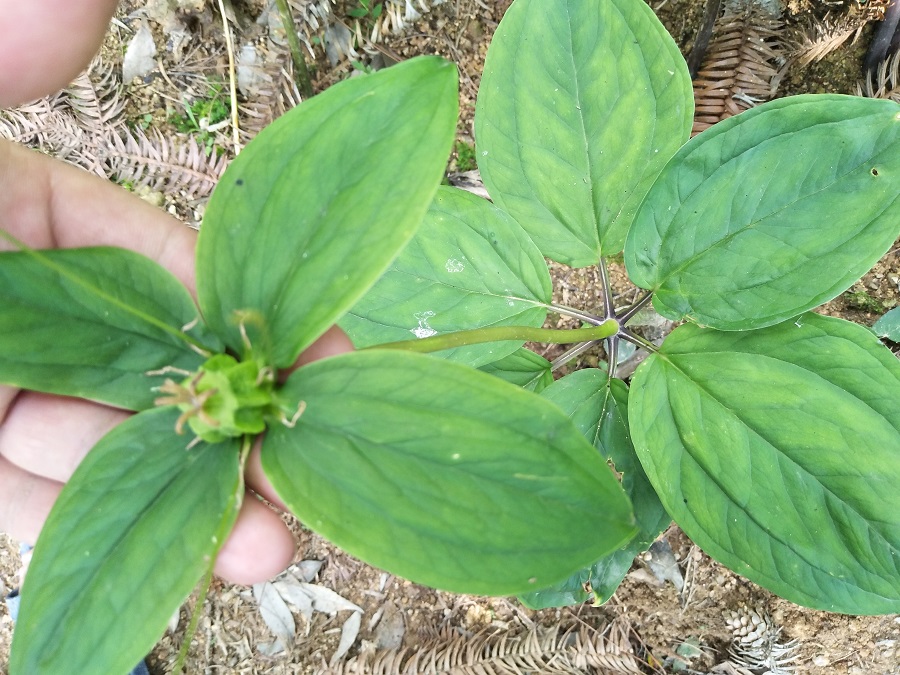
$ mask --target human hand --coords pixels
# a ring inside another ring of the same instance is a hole
[[[110,245],[137,250],[169,270],[193,292],[194,231],[118,187],[78,170],[7,142],[0,145],[0,226],[33,248],[68,248],[92,245]],[[25,541],[34,541],[59,491],[88,451],[110,429],[128,417],[127,412],[91,402],[0,386],[0,530]],[[249,494],[232,534],[220,554],[214,571],[232,582],[250,584],[273,577],[289,564],[294,553],[293,539],[277,513]],[[352,349],[350,341],[335,327],[301,355],[299,364]],[[247,485],[256,493],[283,507],[261,470],[258,447],[251,453],[246,470]]]
[[[84,172],[9,143],[0,142],[0,226],[34,249],[106,245],[132,249],[168,268],[193,293],[195,233],[179,222],[118,187]],[[110,429],[128,417],[127,412],[88,401],[36,393],[0,385],[0,531],[33,543],[65,481],[92,447]],[[36,0],[26,3],[15,3],[0,15],[0,105],[12,105],[63,86],[83,68],[96,49],[116,4],[113,0]],[[288,566],[294,553],[293,538],[277,514],[252,495],[245,499],[234,530],[220,552],[214,571],[232,582],[250,584],[270,578]],[[299,364],[352,349],[350,341],[335,327],[300,356]],[[258,446],[250,455],[245,475],[248,487],[275,504],[282,506],[261,470]],[[0,250],[10,247],[0,242]]]

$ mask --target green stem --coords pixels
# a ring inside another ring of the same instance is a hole
[[[605,339],[617,334],[620,324],[614,319],[608,319],[598,326],[576,329],[547,329],[522,326],[499,326],[475,329],[433,336],[421,339],[403,341],[377,345],[368,349],[395,349],[426,353],[477,344],[502,341],[526,341],[543,343],[564,344],[592,341]]]
[[[190,649],[192,639],[196,632],[208,592],[211,585],[215,559],[214,558],[200,583],[200,592],[192,613],[189,624],[185,631],[181,647],[177,655],[175,664],[172,673],[175,675],[181,675]]]
[[[277,0],[277,4],[288,42],[295,69],[295,80],[305,100],[314,96],[309,73],[300,43],[294,26],[293,19],[287,0]]]

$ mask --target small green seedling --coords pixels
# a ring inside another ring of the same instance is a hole
[[[340,323],[361,348],[418,337],[392,346],[431,352],[478,368],[535,391],[567,413],[617,473],[635,508],[639,532],[625,547],[594,562],[563,582],[522,596],[527,605],[541,607],[610,598],[633,561],[673,519],[708,555],[794,603],[856,615],[900,612],[900,362],[866,328],[808,312],[843,293],[885,253],[900,235],[900,106],[896,102],[834,95],[786,97],[717,124],[688,142],[694,104],[687,66],[672,39],[643,0],[515,0],[492,38],[479,91],[475,123],[478,165],[493,203],[450,188],[441,188],[421,230],[383,278]],[[599,307],[574,308],[555,305],[545,257],[575,267],[599,265]],[[598,332],[586,341],[580,328],[558,342],[581,342],[553,364],[521,348],[523,340],[548,341],[522,327],[542,326],[549,310],[573,317]],[[629,278],[647,292],[630,306],[615,307],[604,262],[623,251]],[[551,369],[595,344],[605,337],[610,370],[584,369],[552,382]],[[650,304],[662,316],[682,324],[657,347],[634,331]],[[651,351],[628,384],[615,378],[618,347],[628,341]]]
[[[196,99],[192,104],[186,100],[182,102],[184,113],[170,113],[168,120],[178,132],[194,135],[205,149],[207,155],[211,154],[215,140],[215,128],[229,118],[230,112],[228,104],[223,94],[224,88],[219,84],[210,84],[207,96]]]
[[[348,15],[356,19],[371,23],[377,20],[381,15],[383,11],[383,3],[375,0],[357,0],[358,4],[348,10]]]
[[[474,146],[462,140],[456,142],[454,149],[456,154],[456,166],[458,171],[463,172],[471,171],[477,169],[477,165]]]
[[[627,542],[635,532],[631,505],[605,461],[554,404],[473,368],[414,353],[375,349],[336,356],[292,369],[299,355],[362,297],[414,235],[440,183],[452,145],[458,112],[455,66],[435,57],[423,57],[337,85],[293,110],[261,133],[230,165],[208,205],[196,250],[197,304],[172,275],[145,257],[120,249],[33,250],[7,232],[2,238],[19,250],[0,253],[0,383],[99,402],[137,413],[100,440],[67,483],[42,530],[24,586],[9,673],[125,673],[152,648],[176,609],[211,567],[235,520],[244,495],[244,463],[253,444],[261,439],[262,468],[283,501],[308,526],[358,557],[415,581],[458,592],[513,595],[557,582]]]

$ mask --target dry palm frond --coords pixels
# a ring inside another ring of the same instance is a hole
[[[852,36],[857,36],[863,25],[845,16],[837,18],[826,15],[824,19],[815,22],[802,32],[799,43],[794,51],[794,58],[801,67],[822,59],[839,48]]]
[[[84,128],[77,118],[69,111],[55,106],[53,100],[48,98],[14,109],[0,112],[0,137],[19,143],[85,168],[90,172],[106,177],[91,140],[92,134]]]
[[[229,162],[227,155],[219,156],[214,148],[210,151],[191,136],[185,140],[166,138],[155,129],[149,136],[139,129],[131,130],[122,126],[118,133],[108,135],[102,151],[108,176],[120,183],[130,183],[134,188],[145,186],[171,194],[179,193],[191,199],[208,196]]]
[[[64,90],[65,102],[86,130],[96,133],[102,133],[104,128],[112,126],[120,121],[125,102],[121,97],[122,88],[113,66],[107,66],[97,59],[87,70],[82,73]]]
[[[537,628],[521,634],[497,633],[482,633],[472,636],[447,635],[414,651],[407,649],[378,652],[363,650],[358,656],[333,667],[326,667],[318,671],[318,675],[523,675],[527,673],[540,673],[544,675],[583,675],[589,673],[606,675],[642,673],[639,660],[631,651],[625,631],[621,629],[609,636],[585,625],[564,631],[558,625],[548,629]]]
[[[316,35],[329,23],[332,12],[332,6],[336,0],[288,0],[296,23],[301,28],[303,41],[310,45],[311,37]]]
[[[240,105],[242,140],[246,143],[273,121],[298,104],[301,97],[293,76],[293,64],[288,51],[280,50],[264,59],[256,75],[256,87],[250,100]]]
[[[693,84],[695,99],[695,119],[693,133],[698,133],[721,120],[734,115],[774,96],[778,78],[777,64],[782,50],[780,35],[782,23],[752,5],[741,13],[727,13],[718,21],[707,54]]]
[[[856,42],[867,22],[882,20],[886,3],[881,0],[873,0],[864,4],[855,3],[845,12],[829,12],[819,19],[814,19],[805,28],[801,28],[791,52],[791,59],[799,65],[804,66],[822,59],[841,47],[852,37],[852,42]]]
[[[0,111],[0,137],[31,147],[86,169],[102,177],[129,183],[135,187],[147,186],[170,194],[198,198],[208,196],[228,162],[227,157],[220,157],[213,148],[208,148],[193,139],[165,138],[157,132],[149,136],[139,129],[131,130],[121,122],[123,103],[120,96],[121,86],[114,71],[97,61],[62,92],[11,110]]]
[[[856,85],[856,96],[891,99],[900,103],[900,51],[892,57],[882,62],[874,72],[869,74],[864,83]]]

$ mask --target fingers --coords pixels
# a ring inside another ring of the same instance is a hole
[[[62,487],[88,452],[105,433],[128,417],[128,413],[86,401],[26,391],[20,392],[8,387],[0,387],[0,410],[6,411],[0,430],[0,531],[26,542],[34,543],[43,524]]]
[[[332,326],[309,347],[302,353],[293,367],[286,372],[290,373],[311,362],[353,350],[353,345],[346,333],[337,326]],[[263,471],[261,463],[261,445],[258,441],[249,455],[245,468],[245,477],[247,485],[253,490],[283,510],[287,510],[285,505],[277,494]]]
[[[128,192],[122,188],[91,174],[12,143],[0,140],[0,221],[1,227],[34,248],[70,248],[86,246],[114,246],[133,250],[154,260],[170,271],[193,292],[194,286],[194,252],[196,233],[169,215]],[[0,239],[0,250],[8,250],[12,247]]]
[[[83,400],[26,391],[22,391],[8,409],[4,423],[0,427],[0,457],[30,474],[62,483],[67,481],[86,454],[106,433],[129,416],[126,412]],[[0,492],[5,498],[7,493]]]
[[[219,555],[215,570],[218,575],[235,583],[252,584],[272,578],[284,570],[293,561],[294,547],[293,538],[281,519],[253,495],[248,493],[235,528]],[[333,326],[301,355],[294,369],[313,361],[353,350],[352,342],[340,328]],[[256,442],[245,466],[245,479],[248,487],[283,510],[287,510],[264,473],[261,463],[261,442]]]
[[[62,488],[62,484],[30,473],[15,465],[0,456],[0,532],[4,532],[14,539],[33,544],[37,539],[40,530]]]
[[[249,585],[270,579],[276,576],[291,564],[295,549],[293,536],[279,516],[251,493],[248,493],[234,527],[218,556],[214,573],[230,582]],[[30,473],[0,456],[0,530],[17,540],[30,543],[36,542],[41,529],[54,503],[63,487],[61,483]]]
[[[233,583],[248,585],[268,580],[278,575],[291,564],[295,550],[293,536],[279,516],[250,492],[246,496],[236,523],[229,537],[219,553],[214,570],[217,575]]]
[[[287,507],[277,494],[264,472],[261,463],[261,443],[258,439],[248,457],[245,466],[245,481],[248,487],[284,511],[288,511]]]
[[[354,350],[352,342],[343,330],[336,325],[333,325],[300,355],[294,365],[280,373],[282,381],[291,373],[306,364],[325,358]]]
[[[308,363],[328,357],[351,351],[355,348],[346,333],[336,325],[330,327],[330,328],[300,355],[295,366],[295,369]]]
[[[28,2],[5,2],[0,16],[0,82],[0,108],[16,105],[57,91],[68,84],[89,62],[98,49],[116,5],[116,0],[32,0]]]

